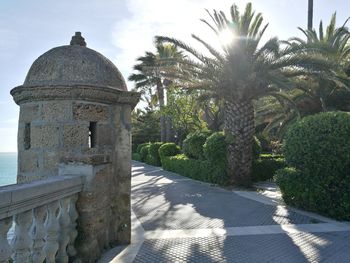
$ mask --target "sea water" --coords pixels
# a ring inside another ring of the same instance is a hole
[[[16,183],[17,173],[17,153],[0,153],[0,186],[2,186]]]

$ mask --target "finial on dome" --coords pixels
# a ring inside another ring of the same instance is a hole
[[[81,32],[75,32],[75,34],[76,35],[72,36],[71,42],[70,40],[70,45],[77,45],[86,47],[86,43],[84,38],[81,36]]]

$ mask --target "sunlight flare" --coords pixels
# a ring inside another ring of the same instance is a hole
[[[221,43],[226,46],[227,45],[231,44],[232,43],[234,39],[234,35],[232,30],[228,29],[226,29],[222,30],[219,34],[219,38]]]

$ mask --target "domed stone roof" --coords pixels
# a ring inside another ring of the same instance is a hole
[[[36,86],[64,86],[81,85],[107,87],[122,90],[127,90],[124,78],[123,77],[115,65],[108,59],[101,54],[91,49],[87,48],[84,40],[81,36],[80,32],[76,32],[76,35],[72,37],[71,45],[62,46],[54,48],[48,51],[35,60],[30,69],[27,75],[23,86],[29,87]]]

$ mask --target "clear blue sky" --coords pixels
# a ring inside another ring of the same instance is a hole
[[[16,144],[18,113],[18,107],[13,101],[9,93],[12,88],[22,84],[32,62],[40,55],[53,47],[68,44],[72,35],[76,31],[81,31],[89,47],[98,51],[112,60],[122,72],[125,78],[130,74],[135,58],[143,54],[144,50],[152,50],[152,39],[154,35],[167,35],[190,41],[190,34],[195,33],[205,38],[208,29],[198,20],[207,16],[203,8],[226,10],[234,2],[243,8],[247,1],[239,0],[235,1],[220,0],[179,0],[175,1],[161,0],[32,0],[0,0],[0,92],[0,152],[16,152]],[[265,20],[270,23],[267,34],[285,39],[298,34],[297,26],[306,27],[307,15],[307,0],[252,0],[254,9],[263,13]],[[338,25],[344,21],[350,14],[350,2],[343,0],[324,1],[314,0],[314,25],[318,25],[319,20],[323,19],[327,24],[333,11],[337,11],[338,17]]]

